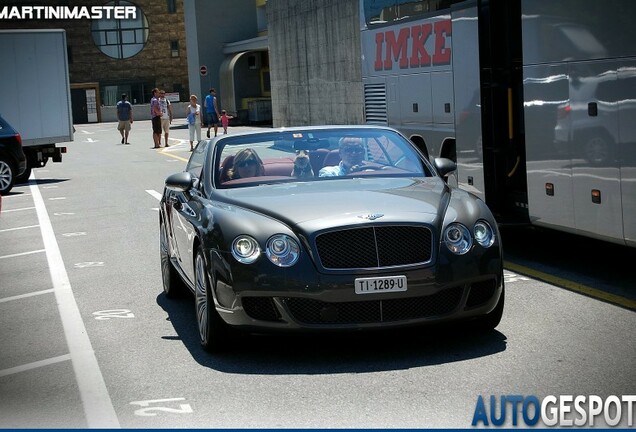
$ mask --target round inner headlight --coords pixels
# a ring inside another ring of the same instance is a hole
[[[257,241],[252,237],[245,235],[238,236],[233,242],[231,252],[236,260],[242,263],[247,264],[253,263],[260,255],[261,251]]]
[[[473,230],[475,239],[479,244],[485,248],[488,248],[494,244],[495,238],[494,231],[488,223],[484,221],[479,221],[474,225]]]
[[[450,251],[458,255],[462,255],[468,252],[472,245],[472,237],[468,228],[461,224],[457,223],[452,223],[445,229],[443,238],[446,245]]]
[[[298,260],[300,252],[300,248],[297,242],[289,236],[284,234],[278,234],[273,236],[268,240],[266,248],[266,254],[269,260],[274,264],[280,267],[288,267],[294,265]]]

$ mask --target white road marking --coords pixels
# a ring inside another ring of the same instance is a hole
[[[105,310],[101,311],[93,312],[96,320],[108,320],[112,318],[135,318],[134,314],[130,310],[124,309],[112,309],[110,310]]]
[[[24,193],[20,193],[22,194],[9,195],[3,196],[3,199],[7,199],[14,198],[30,196],[32,194]]]
[[[14,374],[49,365],[66,361],[71,360],[71,356],[68,354],[64,355],[23,365],[7,369],[0,370],[0,377]]]
[[[65,237],[83,236],[87,235],[87,233],[85,232],[72,232],[70,233],[65,233],[61,235]]]
[[[88,428],[121,428],[109,395],[87,332],[77,305],[68,276],[44,202],[36,182],[32,180],[29,183],[36,207],[47,257],[49,269],[56,299],[80,394],[87,422]]]
[[[8,297],[0,299],[0,303],[2,303],[21,299],[44,294],[52,293],[55,291],[52,289],[47,289],[49,290],[44,290],[25,294]]]
[[[506,284],[509,283],[521,281],[526,281],[530,280],[530,279],[526,277],[507,270],[504,270],[504,281]]]
[[[55,212],[54,215],[56,216],[69,215],[73,215],[76,213],[68,212]]]
[[[3,215],[4,213],[20,211],[31,210],[37,208],[35,207],[27,207],[25,208],[12,209],[6,210],[2,210]]]
[[[39,225],[30,225],[32,226],[27,226],[11,228],[0,230],[0,232],[16,231],[17,230],[27,229],[39,227]]]
[[[158,200],[161,200],[162,196],[163,195],[154,190],[146,190],[146,192],[150,194],[152,196]]]
[[[44,252],[45,252],[45,249],[40,249],[42,250],[37,250],[26,252],[8,255],[2,256],[0,256],[0,259],[4,259],[22,256],[39,253]]]
[[[58,188],[58,186],[56,185],[52,185],[48,186],[44,186],[41,188],[45,189],[49,189]]]
[[[67,198],[65,197],[56,197],[52,198],[50,198],[48,199],[52,201],[55,200],[64,200]]]
[[[74,267],[77,268],[99,267],[100,267],[104,266],[104,262],[81,262],[83,263],[78,263],[74,264]]]

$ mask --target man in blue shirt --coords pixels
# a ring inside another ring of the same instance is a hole
[[[127,100],[127,94],[121,94],[121,99],[116,106],[117,110],[118,124],[118,129],[122,137],[121,142],[123,144],[129,144],[128,139],[129,133],[131,129],[131,125],[133,122],[132,105]]]
[[[331,166],[323,167],[319,172],[319,177],[343,176],[353,172],[359,171],[362,167],[364,162],[365,149],[361,138],[357,137],[342,137],[339,142],[339,153],[341,160],[339,164],[335,166]]]
[[[207,138],[210,138],[210,130],[213,126],[214,130],[214,136],[216,137],[217,135],[219,119],[220,116],[217,104],[216,93],[215,88],[210,88],[208,97],[207,95],[204,102],[208,120]]]

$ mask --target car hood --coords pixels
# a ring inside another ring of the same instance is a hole
[[[238,206],[279,220],[291,227],[296,226],[307,232],[311,232],[334,226],[351,225],[369,223],[372,219],[382,223],[393,222],[412,222],[437,224],[442,220],[450,195],[447,185],[439,178],[361,178],[297,183],[285,183],[242,188],[219,190],[216,197],[228,204]]]

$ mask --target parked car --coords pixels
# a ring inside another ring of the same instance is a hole
[[[6,194],[12,189],[17,177],[25,172],[27,166],[27,162],[22,147],[20,134],[12,127],[0,116],[0,194]]]
[[[198,143],[184,171],[166,178],[159,214],[161,268],[165,295],[172,298],[188,291],[193,292],[201,346],[211,352],[231,347],[234,331],[305,331],[395,328],[465,320],[470,328],[492,329],[499,324],[504,306],[503,263],[501,241],[495,219],[484,202],[470,193],[450,187],[443,177],[457,167],[450,159],[436,159],[435,166],[407,139],[394,129],[373,126],[284,128],[225,136]],[[310,175],[296,177],[296,152],[309,157]],[[344,168],[337,176],[320,177],[324,166],[331,175]],[[353,156],[358,158],[352,169],[345,171]]]

